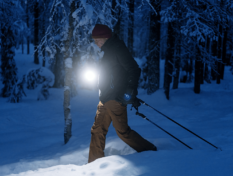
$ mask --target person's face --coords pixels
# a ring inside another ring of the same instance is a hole
[[[95,43],[100,49],[108,39],[106,38],[94,38]]]

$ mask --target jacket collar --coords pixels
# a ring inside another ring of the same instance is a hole
[[[114,34],[112,37],[107,40],[101,48],[102,51],[105,51],[111,47],[114,43],[114,42],[117,38],[116,34],[115,36]]]

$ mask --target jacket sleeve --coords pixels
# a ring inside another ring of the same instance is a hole
[[[117,52],[118,60],[119,62],[128,73],[128,87],[135,89],[137,89],[138,85],[139,78],[141,73],[141,70],[136,62],[130,53],[128,49],[123,41],[121,41],[117,47]]]

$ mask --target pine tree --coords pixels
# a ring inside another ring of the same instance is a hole
[[[1,73],[4,87],[3,88],[1,94],[4,97],[9,97],[12,91],[13,87],[17,82],[17,71],[16,64],[14,59],[16,43],[17,43],[16,39],[23,28],[24,24],[22,21],[22,13],[20,4],[15,1],[12,1],[2,0],[0,4],[0,33],[1,41],[0,39],[1,49]]]
[[[175,31],[174,30],[175,40],[174,52],[173,69],[173,89],[177,89],[178,88],[180,72],[181,54],[181,43],[182,38],[181,31],[180,33],[182,15],[181,11],[182,5],[181,7],[180,3],[176,2],[176,14],[175,14],[177,19],[174,25]]]
[[[2,96],[5,97],[9,97],[13,88],[13,87],[17,82],[17,71],[16,64],[14,59],[16,42],[13,33],[13,29],[9,26],[8,26],[1,29],[2,33],[1,42],[1,68],[2,72],[1,72],[3,80],[3,84],[4,86],[2,90]]]
[[[183,1],[172,0],[170,5],[167,9],[163,10],[161,14],[163,21],[168,22],[172,22],[177,24],[178,19],[182,19],[181,26],[179,25],[172,25],[174,31],[180,31],[183,39],[182,46],[184,50],[190,58],[195,58],[195,62],[199,67],[194,69],[200,71],[198,72],[196,71],[195,79],[195,83],[194,88],[195,92],[199,92],[199,84],[204,83],[204,68],[212,67],[212,78],[215,79],[217,78],[217,72],[223,73],[222,58],[221,53],[223,53],[222,48],[221,40],[222,34],[222,29],[225,29],[227,26],[227,19],[229,19],[229,15],[232,15],[232,8],[231,4],[229,0],[221,0],[216,2],[212,1],[199,0]],[[211,40],[210,45],[212,45],[212,54],[208,51],[209,49],[204,46],[208,38]],[[196,49],[195,51],[199,53],[200,57],[196,57],[196,54],[191,50],[194,45]],[[181,16],[177,16],[177,9],[181,10]],[[221,75],[220,73],[217,81],[220,82]],[[189,42],[189,46],[185,43]],[[208,67],[204,66],[208,63]],[[197,81],[196,79],[201,79]],[[179,26],[181,27],[179,30]]]
[[[196,93],[200,93],[201,76],[202,71],[201,73],[202,66],[201,63],[202,65],[201,56],[200,58],[201,54],[200,49],[197,43],[195,47],[196,54],[195,57],[196,55],[195,62],[195,71],[194,86],[194,92]]]
[[[217,63],[216,60],[213,65],[211,67],[211,74],[212,80],[216,80],[217,76],[217,65],[216,67]],[[212,47],[211,48],[212,52],[212,56],[216,58],[217,58],[217,41],[212,39],[212,43],[211,41]]]
[[[217,84],[220,84],[221,75],[222,63],[221,64],[222,60],[222,27],[220,23],[219,28],[219,34],[218,38],[217,53],[218,60],[217,63]]]
[[[122,38],[121,33],[120,26],[121,28],[121,9],[119,6],[120,3],[121,5],[121,0],[118,1],[120,2],[118,2],[119,4],[117,4],[117,0],[112,0],[112,10],[113,8],[112,13],[112,14],[116,19],[117,17],[117,22],[114,27],[114,30],[113,30],[116,35],[117,33],[117,35],[119,38],[120,39]]]
[[[55,59],[54,58],[57,53],[61,52],[65,61],[65,67],[64,100],[65,128],[64,139],[66,144],[71,136],[71,131],[72,121],[70,113],[70,98],[72,86],[71,87],[72,77],[72,66],[73,61],[72,57],[76,55],[82,58],[88,58],[90,57],[82,57],[88,54],[88,50],[93,44],[90,35],[96,23],[108,25],[112,30],[117,20],[113,17],[112,10],[112,0],[102,1],[94,1],[90,0],[86,1],[66,1],[54,0],[51,6],[51,13],[49,25],[43,38],[39,46],[39,51],[46,49],[51,59]],[[119,3],[119,0],[116,0],[117,4],[121,4],[121,8],[126,9],[128,8],[126,0],[123,0]],[[83,59],[82,62],[87,62],[87,60]]]
[[[179,33],[177,36],[176,34],[175,44],[174,59],[173,63],[174,61],[174,69],[173,69],[174,71],[173,78],[174,76],[173,87],[171,88],[176,89],[178,88],[179,80],[180,71],[181,55],[181,36]]]
[[[156,10],[156,14],[153,9],[151,9],[150,22],[150,28],[149,45],[150,49],[149,50],[149,56],[147,57],[148,73],[148,78],[147,94],[149,94],[149,95],[153,93],[157,90],[159,89],[160,83],[160,39],[160,11],[161,7],[159,3],[157,4],[154,3],[153,6],[157,7]]]
[[[173,27],[172,29],[173,22],[169,22],[168,25],[168,34],[166,55],[165,64],[164,82],[164,86],[166,98],[169,100],[170,96],[169,97],[170,91],[170,84],[172,81],[173,62],[174,55],[174,51],[175,41]]]
[[[227,62],[226,63],[227,47],[228,36],[229,24],[229,16],[233,17],[233,11],[232,11],[233,9],[232,2],[228,0],[221,0],[220,6],[222,10],[226,13],[223,16],[226,22],[225,28],[224,26],[222,29],[223,31],[222,36],[223,40],[222,41],[222,51],[221,55],[222,57],[222,61],[220,71],[220,78],[222,79],[224,78],[224,74],[225,66]],[[232,23],[232,20],[231,21]]]
[[[133,57],[135,56],[134,51],[134,44],[133,46],[134,42],[134,0],[130,0],[129,3],[129,17],[128,32],[128,48]]]
[[[29,30],[29,2],[28,1],[30,0],[26,0],[26,21],[27,27]],[[30,36],[31,35],[27,34],[27,54],[30,54]]]
[[[222,66],[220,76],[221,74],[221,79],[224,79],[224,74],[225,66],[227,63],[226,59],[227,51],[227,45],[228,31],[228,27],[224,29],[223,41],[222,50],[222,64],[223,62]]]
[[[55,76],[55,80],[54,87],[58,88],[63,87],[64,87],[64,61],[63,56],[59,48],[57,46],[56,48],[56,52],[54,60],[55,64],[54,62],[54,67],[53,72]]]
[[[211,83],[211,72],[209,68],[209,64],[207,63],[205,63],[204,72],[204,79],[207,83]],[[205,46],[208,54],[210,55],[211,53],[211,46],[210,39],[207,35],[206,39],[207,37],[206,41]],[[208,57],[205,59],[209,60],[210,56],[206,56]]]
[[[24,90],[24,86],[23,88],[25,81],[25,74],[21,80],[19,80],[15,85],[14,83],[13,91],[12,89],[11,94],[9,100],[11,103],[17,103],[21,100],[23,96],[26,96],[26,94]]]
[[[38,48],[37,48],[39,44],[39,4],[37,0],[35,1],[34,2],[34,53],[35,51],[34,56],[34,62],[35,64],[39,64],[39,57]]]

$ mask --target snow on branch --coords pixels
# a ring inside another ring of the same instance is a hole
[[[112,30],[117,20],[112,14],[112,0],[100,1],[93,1],[81,0],[76,2],[77,9],[73,12],[72,16],[74,20],[72,28],[73,28],[73,37],[70,43],[71,48],[70,50],[72,51],[71,55],[78,51],[78,52],[86,54],[87,49],[91,43],[91,33],[96,23],[108,25]],[[54,58],[58,47],[63,53],[65,50],[65,42],[68,36],[69,22],[69,16],[70,10],[69,5],[72,1],[58,0],[54,0],[51,7],[51,14],[48,27],[44,36],[38,48],[41,52],[45,50],[50,54],[50,58]],[[120,7],[120,3],[117,0],[117,3]]]
[[[222,25],[223,29],[227,27],[227,16],[226,9],[224,5],[214,4],[208,1],[200,0],[194,2],[192,1],[179,0],[174,0],[165,10],[161,11],[161,21],[165,22],[174,22],[179,25],[180,25],[181,30],[180,31],[181,33],[187,36],[194,37],[199,41],[204,42],[205,40],[205,36],[207,36],[211,38],[217,38],[215,37],[219,35],[218,29],[218,25]]]
[[[65,67],[70,68],[72,68],[72,58],[66,58],[65,61]]]

